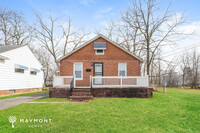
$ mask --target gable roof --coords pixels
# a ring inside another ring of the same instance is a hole
[[[0,47],[0,53],[3,53],[11,50],[25,46],[27,45],[3,45],[1,46]]]
[[[64,56],[58,59],[58,61],[60,61],[65,58],[79,50],[85,46],[92,42],[100,37],[101,37],[114,45],[124,51],[130,55],[134,57],[140,61],[143,62],[141,58],[130,52],[124,48],[120,46],[116,43],[106,37],[101,34],[99,34],[99,35],[90,40],[77,48],[74,50],[70,52]]]

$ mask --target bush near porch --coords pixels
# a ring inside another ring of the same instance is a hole
[[[0,131],[3,132],[200,132],[200,120],[199,122],[200,115],[200,90],[199,90],[169,88],[167,90],[167,94],[159,93],[154,92],[154,97],[145,99],[137,98],[96,98],[88,103],[57,103],[59,104],[51,103],[28,103],[16,106],[6,110],[0,111]],[[29,127],[30,123],[20,123],[19,120],[21,118],[27,119],[34,118],[48,118],[52,119],[52,123],[41,123],[42,127],[31,128]],[[17,120],[14,124],[16,128],[12,128],[11,123],[9,123],[8,118],[10,116],[16,116]]]

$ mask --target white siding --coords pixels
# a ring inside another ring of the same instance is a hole
[[[3,63],[1,60],[0,65],[0,90],[18,89],[35,88],[41,88],[43,85],[43,73],[41,70],[42,67],[38,60],[36,58],[31,51],[28,46],[24,46],[24,47],[17,48],[13,50],[8,51],[3,53],[0,54],[10,59],[4,61]],[[16,73],[15,70],[15,64],[23,65],[28,67],[29,69],[24,71],[24,73]],[[30,72],[30,68],[35,68],[40,70],[41,71],[36,74],[38,75],[31,75]]]

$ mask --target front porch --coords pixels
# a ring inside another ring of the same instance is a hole
[[[148,76],[128,76],[124,77],[120,76],[90,76],[90,84],[87,86],[81,86],[81,84],[79,84],[79,80],[76,80],[76,78],[72,76],[54,76],[53,84],[53,88],[50,89],[50,97],[57,97],[55,98],[62,97],[60,98],[69,97],[71,101],[72,100],[80,101],[93,99],[93,97],[117,97],[138,98],[148,98],[152,97],[152,93],[153,89],[149,87],[149,83]]]

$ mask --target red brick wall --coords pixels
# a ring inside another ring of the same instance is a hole
[[[9,95],[9,91],[7,90],[4,90],[0,91],[0,96]]]
[[[42,88],[33,88],[29,89],[18,89],[14,90],[14,94],[25,93],[36,91],[42,91]],[[9,90],[3,90],[1,91],[0,92],[0,96],[9,95],[10,95],[9,92]]]
[[[42,91],[42,88],[33,88],[29,89],[17,89],[16,88],[15,93],[24,93],[36,91]]]
[[[153,96],[153,88],[143,88],[139,87],[141,88],[94,88],[92,89],[92,93],[93,97],[118,97],[135,98],[152,98]]]
[[[77,84],[84,86],[90,85],[89,84],[90,78],[90,75],[93,75],[93,69],[92,62],[103,62],[103,75],[106,76],[118,76],[118,63],[127,63],[127,76],[140,76],[140,72],[141,70],[140,65],[140,61],[127,53],[109,42],[104,39],[100,37],[86,46],[67,57],[60,61],[60,75],[63,76],[73,76],[73,63],[76,62],[83,62],[83,80],[81,80],[77,81]],[[95,55],[94,44],[94,42],[106,42],[106,50],[104,50],[104,55]],[[86,68],[87,70],[88,68],[92,70],[91,72],[86,72]]]
[[[49,91],[49,98],[69,98],[71,92],[70,88],[50,88]]]

